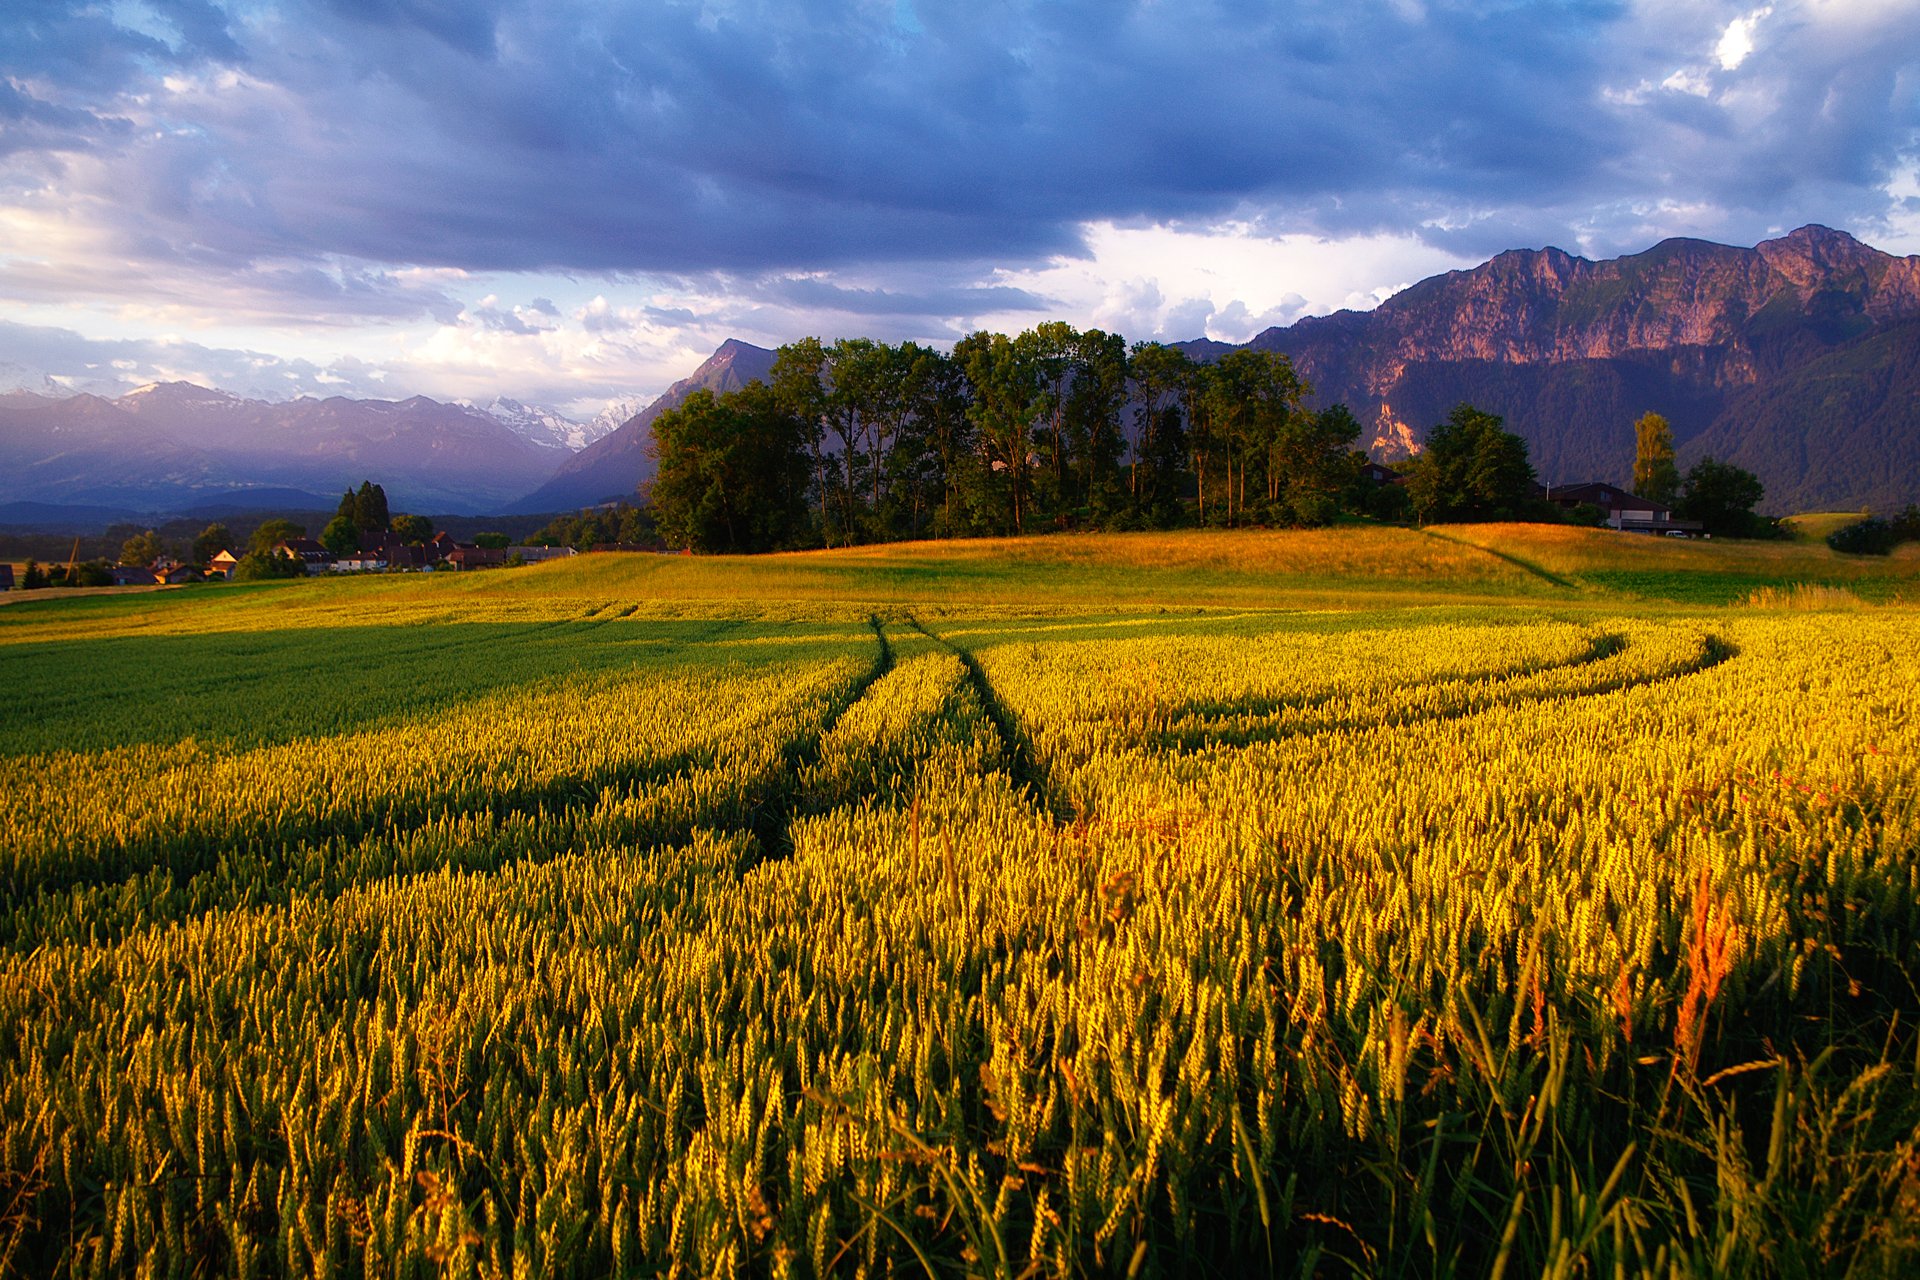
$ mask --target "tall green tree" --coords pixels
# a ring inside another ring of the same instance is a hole
[[[248,554],[268,554],[279,542],[305,537],[305,527],[283,518],[275,518],[264,522],[253,530],[248,542]]]
[[[806,535],[810,459],[806,447],[806,425],[785,407],[777,391],[757,382],[719,397],[704,389],[695,392],[682,405],[661,415],[652,426],[657,472],[648,494],[660,532],[669,544],[703,552],[742,553],[772,550],[800,543]]]
[[[194,540],[191,550],[193,563],[205,567],[220,551],[232,551],[235,546],[234,536],[223,522],[209,523]]]
[[[390,524],[388,500],[383,487],[365,480],[355,495],[353,518],[361,531],[371,533],[387,532]]]
[[[1363,456],[1352,449],[1360,434],[1359,424],[1344,404],[1335,404],[1314,413],[1294,405],[1277,422],[1270,441],[1267,467],[1270,516],[1278,522],[1306,526],[1330,523],[1340,508],[1343,495],[1352,490]]]
[[[1017,345],[1005,335],[981,331],[961,339],[954,348],[954,358],[966,374],[971,392],[968,410],[980,451],[980,466],[972,470],[972,504],[996,532],[1024,533],[1030,512],[1033,443],[1031,429],[1041,401],[1043,372],[1035,362],[1036,344]]]
[[[1681,518],[1701,522],[1707,533],[1717,536],[1746,537],[1761,532],[1762,522],[1753,510],[1764,495],[1764,485],[1754,474],[1736,466],[1719,462],[1709,456],[1696,463],[1686,474],[1676,511]]]
[[[1180,498],[1186,474],[1184,463],[1187,451],[1187,409],[1201,375],[1194,361],[1181,349],[1160,343],[1138,342],[1132,349],[1128,366],[1135,390],[1135,427],[1128,470],[1129,498],[1136,517],[1163,527],[1178,517]]]
[[[831,513],[829,476],[823,444],[828,405],[828,354],[818,337],[807,337],[779,347],[768,378],[778,407],[800,424],[809,461],[810,486],[817,504],[818,532],[828,547],[835,545]]]
[[[1078,335],[1074,348],[1074,376],[1068,399],[1066,420],[1074,483],[1073,500],[1095,520],[1105,519],[1125,502],[1125,484],[1120,468],[1126,445],[1121,417],[1128,395],[1128,350],[1123,336],[1091,328]]]
[[[1677,466],[1672,432],[1668,422],[1661,414],[1648,412],[1635,422],[1636,457],[1633,475],[1633,492],[1670,508],[1680,492],[1681,478]]]
[[[343,516],[335,516],[322,530],[318,540],[331,553],[337,558],[344,558],[356,553],[360,545],[361,531],[353,519]]]
[[[405,513],[392,516],[390,531],[406,545],[423,545],[433,538],[435,532],[432,520],[423,516]]]
[[[1503,429],[1503,419],[1464,402],[1453,409],[1446,421],[1429,430],[1422,451],[1405,468],[1409,496],[1417,516],[1423,521],[1509,517],[1523,508],[1529,499],[1534,476],[1525,440]]]
[[[118,563],[123,566],[149,566],[165,552],[163,543],[156,530],[148,529],[125,540],[122,545]]]

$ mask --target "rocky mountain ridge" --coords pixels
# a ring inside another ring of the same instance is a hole
[[[1829,228],[1809,226],[1749,249],[1686,239],[1669,239],[1638,255],[1594,262],[1553,248],[1504,252],[1483,265],[1422,280],[1366,313],[1340,312],[1265,331],[1246,345],[1288,353],[1324,403],[1347,402],[1366,428],[1365,446],[1383,461],[1406,455],[1453,404],[1465,399],[1502,416],[1528,441],[1544,478],[1625,480],[1632,462],[1632,420],[1651,409],[1671,420],[1684,462],[1708,452],[1760,473],[1776,508],[1897,504],[1920,494],[1920,408],[1903,389],[1920,354],[1920,257],[1895,257]],[[1181,344],[1202,357],[1230,349],[1223,343]]]

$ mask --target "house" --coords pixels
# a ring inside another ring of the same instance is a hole
[[[14,587],[14,571],[11,563],[0,563],[0,591],[11,591]]]
[[[508,558],[506,550],[463,545],[457,545],[445,555],[447,567],[457,570],[465,570],[505,566]]]
[[[157,562],[153,572],[156,581],[163,585],[180,585],[201,580],[201,574],[194,566],[176,563],[168,563],[162,566]]]
[[[1369,460],[1360,468],[1360,478],[1379,486],[1404,483],[1405,477],[1399,471],[1380,463]]]
[[[315,540],[303,537],[283,540],[275,545],[274,550],[302,561],[309,571],[325,568],[335,562],[332,553],[322,544]]]
[[[424,546],[429,563],[441,563],[459,545],[448,533],[442,531],[436,533]]]
[[[154,585],[159,581],[151,569],[141,566],[114,566],[110,571],[114,586]]]
[[[389,565],[382,552],[374,550],[361,550],[344,557],[337,557],[328,567],[332,572],[364,572],[384,569]]]
[[[1548,487],[1544,492],[1548,500],[1565,509],[1588,505],[1601,509],[1606,526],[1626,531],[1650,533],[1699,533],[1703,527],[1700,522],[1674,520],[1671,509],[1614,485],[1603,482],[1586,482],[1578,484]]]
[[[239,563],[239,558],[230,550],[221,550],[209,560],[208,571],[210,575],[217,575],[230,580]]]

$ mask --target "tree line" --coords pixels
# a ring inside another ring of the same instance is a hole
[[[1344,405],[1307,409],[1311,389],[1282,354],[1239,349],[1213,362],[1196,361],[1180,349],[1053,321],[1014,336],[980,331],[959,341],[950,354],[909,342],[804,339],[779,348],[769,379],[723,395],[699,390],[652,425],[657,474],[645,493],[660,534],[671,545],[718,552],[973,534],[1018,534],[1065,527],[1146,528],[1177,525],[1322,524],[1373,501],[1360,480],[1359,424]]]

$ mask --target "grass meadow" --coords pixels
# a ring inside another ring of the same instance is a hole
[[[601,555],[506,572],[267,583],[13,602],[0,609],[0,1275],[1896,1276],[1920,1267],[1920,559],[1850,560],[1816,543],[1692,543],[1555,527],[1059,536],[728,559]]]

